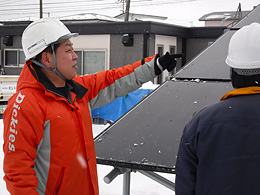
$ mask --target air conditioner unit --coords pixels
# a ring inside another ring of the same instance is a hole
[[[4,37],[3,44],[7,46],[13,46],[13,36],[8,35]]]
[[[134,42],[133,35],[134,34],[124,34],[122,40],[122,44],[123,42],[124,46],[133,46],[133,40]]]

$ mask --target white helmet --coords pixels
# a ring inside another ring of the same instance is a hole
[[[260,68],[260,24],[258,23],[251,23],[251,24],[243,27],[236,32],[234,34],[231,38],[229,43],[228,54],[226,61],[227,65],[228,65],[233,68],[238,69],[256,69]]]
[[[22,44],[23,50],[25,54],[25,59],[26,61],[32,58],[33,58],[40,53],[51,44],[60,42],[61,41],[78,35],[78,33],[71,33],[68,29],[61,21],[56,18],[42,18],[31,23],[24,31],[22,37]]]

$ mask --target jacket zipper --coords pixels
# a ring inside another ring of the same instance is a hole
[[[47,89],[46,88],[47,91],[52,93],[67,100],[68,102],[74,106],[75,100],[76,102],[76,96],[73,102],[70,102],[68,98],[64,97],[64,96],[52,91],[53,90]]]

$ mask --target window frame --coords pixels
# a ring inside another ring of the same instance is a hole
[[[4,67],[11,68],[23,68],[23,67],[25,63],[25,61],[21,63],[20,62],[20,52],[23,52],[23,49],[13,48],[8,48],[4,49]],[[6,53],[10,51],[15,51],[16,53],[16,65],[8,65],[7,62]]]
[[[88,52],[104,52],[104,61],[105,67],[104,65],[104,70],[101,71],[103,71],[108,70],[107,57],[107,49],[84,49],[83,52],[83,64],[82,62],[83,66],[83,74],[93,74],[95,73],[91,73],[85,72],[85,70],[84,65],[86,60],[85,57],[85,53]]]
[[[84,66],[83,68],[84,61],[83,63],[84,59],[84,50],[82,49],[74,49],[74,52],[80,52],[81,53],[81,57],[80,61],[81,59],[81,64],[78,64],[78,60],[77,63],[78,68],[80,65],[80,71],[81,69],[80,73],[76,73],[79,75],[84,75],[84,69],[83,71]]]
[[[157,52],[161,57],[164,53],[164,45],[162,44],[157,44]],[[162,84],[163,80],[162,76],[164,75],[161,74],[156,77],[157,79],[157,84]]]
[[[172,54],[176,54],[176,46],[174,45],[169,45],[169,53]],[[174,52],[173,53],[171,52],[173,48]]]

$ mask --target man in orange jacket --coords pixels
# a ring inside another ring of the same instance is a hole
[[[172,71],[176,64],[174,57],[168,54],[161,57],[157,55],[146,58],[131,65],[127,65],[121,68],[100,72],[93,75],[78,76],[76,62],[78,58],[73,49],[73,44],[70,39],[78,34],[71,33],[62,22],[53,18],[44,18],[31,23],[22,34],[22,44],[26,59],[26,63],[19,77],[16,94],[10,98],[4,116],[4,178],[9,192],[14,195],[43,194],[51,195],[56,194],[69,195],[74,194],[99,195],[95,151],[92,130],[92,123],[90,110],[107,104],[115,99],[139,88],[142,84],[151,80],[158,75],[165,69]]]

